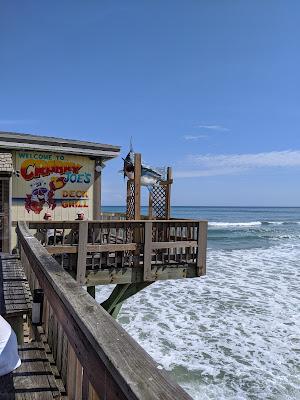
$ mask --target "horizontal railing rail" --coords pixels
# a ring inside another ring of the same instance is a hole
[[[206,272],[207,221],[181,220],[102,220],[100,221],[57,221],[29,222],[29,228],[38,230],[35,235],[45,246],[49,253],[53,254],[58,262],[74,275],[79,283],[89,285],[88,272],[92,272],[110,270],[109,274],[97,274],[98,283],[118,283],[121,276],[123,283],[137,281],[154,281],[158,279],[164,279],[203,276]],[[136,272],[129,271],[127,275],[117,274],[120,269],[131,269],[138,268]]]
[[[25,222],[18,222],[17,233],[22,262],[32,291],[40,287],[44,292],[43,313],[43,328],[45,337],[52,351],[58,368],[67,389],[69,399],[146,400],[178,400],[191,399],[189,395],[164,372],[161,368],[108,313],[60,266],[28,228]]]

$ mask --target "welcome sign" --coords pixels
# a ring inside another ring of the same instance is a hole
[[[14,198],[20,199],[24,199],[24,206],[28,213],[40,214],[43,209],[47,209],[54,210],[59,204],[64,208],[74,207],[77,208],[85,208],[89,207],[89,197],[88,190],[93,183],[94,175],[93,168],[94,164],[93,161],[86,157],[36,152],[16,152],[16,177],[14,187]]]

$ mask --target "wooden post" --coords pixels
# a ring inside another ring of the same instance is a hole
[[[95,160],[94,177],[93,192],[93,220],[100,220],[101,212],[101,185],[102,165],[101,160],[96,159],[98,160]]]
[[[135,195],[134,204],[134,219],[136,220],[140,220],[141,218],[140,210],[141,204],[141,154],[139,153],[135,153],[134,168],[134,197]]]
[[[82,285],[85,284],[86,264],[87,251],[88,229],[88,222],[89,221],[85,220],[79,222],[79,236],[78,245],[77,266],[77,282]]]
[[[148,219],[151,220],[153,219],[153,199],[152,194],[149,190],[149,198],[148,213]]]
[[[145,226],[144,249],[144,264],[143,262],[144,270],[144,281],[152,281],[153,279],[152,273],[151,271],[152,251],[152,221],[146,221],[144,222]]]
[[[87,287],[87,291],[94,299],[96,294],[95,286],[89,286]]]
[[[101,185],[102,169],[103,165],[102,164],[102,160],[96,159],[95,162],[94,175],[93,196],[93,220],[100,220],[101,218]],[[88,293],[94,298],[95,298],[95,286],[91,286],[87,288]],[[95,236],[96,240],[98,240],[99,234],[99,229],[95,229]]]
[[[138,282],[140,283],[120,284],[116,285],[108,299],[101,303],[101,305],[112,317],[116,319],[123,303],[123,302],[137,293],[152,283],[153,282]]]
[[[94,178],[93,193],[93,220],[100,220],[101,218],[101,182],[103,163],[102,165],[102,160],[96,159],[95,162]],[[91,286],[87,288],[88,293],[94,298],[95,298],[95,286]],[[95,229],[95,236],[96,240],[99,240],[99,229]]]
[[[208,222],[206,221],[200,221],[198,224],[198,236],[197,241],[198,245],[197,254],[197,276],[202,276],[206,274],[206,261],[207,239],[207,232]]]
[[[166,219],[168,220],[170,219],[171,209],[171,193],[172,175],[172,168],[170,167],[168,167],[167,172],[167,180],[166,197]]]

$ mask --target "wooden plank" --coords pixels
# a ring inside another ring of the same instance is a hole
[[[27,315],[31,313],[31,296],[28,283],[23,269],[19,259],[3,259],[1,256],[0,265],[0,315],[11,318],[15,317],[18,321],[18,317],[23,317],[23,313]]]
[[[206,263],[207,241],[207,232],[208,222],[206,221],[200,221],[198,224],[198,242],[197,263],[197,276],[202,276],[206,274]]]
[[[90,271],[87,271],[86,280],[86,285],[92,286],[106,284],[117,284],[136,283],[144,281],[144,273],[143,269],[139,268],[132,267],[130,268],[125,268]],[[151,269],[152,279],[154,281],[159,280],[172,279],[193,278],[198,276],[196,272],[196,264],[188,264],[185,266],[153,265]]]
[[[87,375],[83,369],[82,386],[82,400],[89,400],[89,396],[90,386]]]
[[[182,240],[184,241],[166,242],[152,242],[151,247],[153,249],[162,249],[181,248],[187,248],[196,247],[198,246],[198,242],[197,241],[189,240]]]
[[[45,246],[45,247],[50,254],[77,254],[78,252],[78,246],[76,245],[54,245],[56,246],[50,245]]]
[[[72,229],[77,230],[78,226],[81,221],[32,221],[28,221],[28,225],[30,229],[47,229],[45,228],[52,229]]]
[[[77,400],[81,400],[82,398],[82,386],[83,374],[83,370],[81,365],[78,359],[76,359],[76,376],[75,383],[76,381],[75,398]]]
[[[125,399],[129,400],[185,400],[192,400],[189,395],[165,373],[158,369],[158,365],[127,333],[117,322],[113,320],[101,306],[83,289],[71,277],[53,258],[28,230],[25,223],[20,222],[17,229],[18,237],[27,257],[54,312],[87,375],[89,381],[99,395],[109,400]]]
[[[143,267],[144,271],[143,278],[145,282],[154,280],[153,279],[153,277],[151,269],[152,255],[152,244],[153,246],[152,239],[152,222],[150,221],[145,221],[144,236],[144,260]]]
[[[86,219],[85,221],[81,221],[79,225],[79,237],[78,246],[77,267],[77,281],[80,285],[85,283],[86,265],[87,248],[88,230],[88,222]]]
[[[63,337],[63,330],[60,324],[58,322],[57,337],[57,349],[56,364],[59,371],[61,371],[62,367],[62,355]]]
[[[67,376],[67,385],[66,387],[68,395],[68,398],[73,399],[75,400],[76,390],[76,364],[77,360],[75,352],[72,346],[70,344],[68,347],[68,355]]]
[[[134,251],[138,248],[136,243],[128,243],[126,244],[87,244],[86,249],[87,252],[105,252],[126,251]],[[74,254],[78,253],[78,246],[76,245],[57,245],[53,246],[45,246],[45,247],[50,254]]]
[[[108,252],[127,251],[134,251],[138,248],[136,243],[129,243],[127,244],[104,244],[100,245],[94,244],[95,245],[88,244],[87,247],[87,251],[90,252]]]
[[[13,383],[15,394],[13,398],[25,400],[25,399],[32,400],[36,399],[51,400],[54,398],[59,398],[60,394],[48,360],[42,342],[32,342],[21,346],[20,345],[18,350],[22,365],[13,372]]]

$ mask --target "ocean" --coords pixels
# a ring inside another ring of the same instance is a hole
[[[207,275],[202,278],[162,281],[153,284],[125,302],[117,320],[157,362],[161,364],[186,391],[196,400],[229,400],[260,399],[293,400],[300,398],[300,208],[193,207],[172,207],[172,216],[178,218],[205,219],[209,221],[207,265]],[[97,287],[97,301],[102,301],[110,294],[112,286]],[[123,211],[122,207],[106,207],[103,211],[111,212]]]

